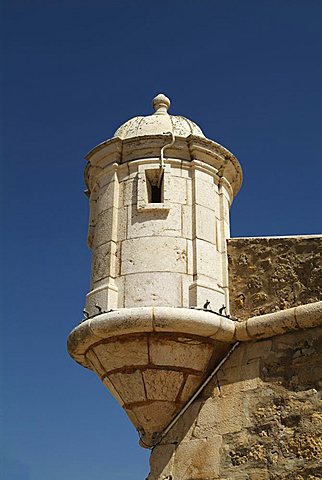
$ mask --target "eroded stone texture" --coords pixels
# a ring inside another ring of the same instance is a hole
[[[182,372],[157,369],[149,369],[143,372],[143,377],[144,379],[147,397],[150,400],[164,400],[175,401],[177,397],[182,384],[183,376]]]
[[[229,346],[221,342],[193,335],[185,336],[174,333],[151,333],[147,333],[123,335],[106,339],[102,339],[86,351],[85,355],[89,366],[93,369],[126,411],[130,419],[141,435],[144,443],[149,445],[153,444],[153,435],[157,435],[165,429],[175,415],[196,390],[207,374],[210,368],[224,356]]]
[[[166,466],[161,462],[163,471],[177,480],[213,479],[230,480],[314,480],[322,478],[322,468],[320,462],[322,455],[322,328],[313,328],[274,337],[268,340],[242,343],[228,360],[215,378],[202,393],[163,441],[164,446],[169,457],[169,446],[175,446]],[[162,475],[158,469],[162,456],[162,445],[152,452],[150,480],[162,480]]]
[[[212,355],[213,349],[212,344],[207,344],[198,340],[187,337],[179,337],[175,339],[167,338],[160,338],[156,337],[150,339],[150,352],[152,363],[159,365],[171,365],[179,367],[188,368],[195,370],[203,371],[204,365],[208,365]]]
[[[230,308],[232,314],[241,319],[245,319],[255,315],[260,315],[308,303],[320,301],[322,297],[322,237],[299,237],[253,238],[237,238],[228,240],[229,276]]]

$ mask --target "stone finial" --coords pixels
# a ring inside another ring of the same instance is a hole
[[[163,94],[159,94],[153,99],[152,104],[156,115],[165,114],[167,114],[167,110],[169,109],[170,105],[171,104],[170,99]]]

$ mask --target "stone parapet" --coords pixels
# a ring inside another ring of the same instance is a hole
[[[248,238],[230,238],[227,243],[229,280],[230,308],[232,314],[244,319],[318,301],[322,300],[322,235],[314,235],[310,236],[299,236]]]

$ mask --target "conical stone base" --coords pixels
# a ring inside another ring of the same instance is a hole
[[[207,375],[225,355],[233,339],[234,326],[231,320],[203,311],[162,307],[154,308],[145,308],[125,309],[97,316],[83,323],[74,329],[69,338],[69,351],[75,360],[95,372],[125,410],[136,428],[145,439],[153,439],[165,429],[175,415],[185,404],[201,384]]]

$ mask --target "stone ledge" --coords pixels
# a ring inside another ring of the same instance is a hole
[[[303,305],[273,313],[252,317],[245,321],[236,324],[236,339],[240,341],[244,341],[268,338],[274,336],[279,335],[300,329],[312,328],[317,326],[322,325],[322,302],[314,302],[314,303]]]
[[[166,307],[140,307],[122,309],[96,316],[83,322],[74,329],[69,336],[68,341],[68,350],[70,354],[75,360],[88,367],[85,355],[85,353],[92,345],[100,340],[112,337],[140,333],[158,332],[171,333],[176,333],[200,336],[223,342],[230,343],[234,341],[235,322],[227,318],[209,312],[191,309]]]
[[[313,328],[322,324],[322,302],[316,302],[260,316],[252,317],[243,322],[237,322],[230,319],[207,311],[183,308],[161,307],[145,307],[122,309],[99,315],[82,323],[71,332],[68,339],[68,351],[75,360],[85,366],[89,367],[85,354],[90,347],[101,340],[117,336],[139,333],[159,332],[170,333],[180,333],[208,338],[229,344],[235,341],[246,341],[267,338],[299,329]]]

